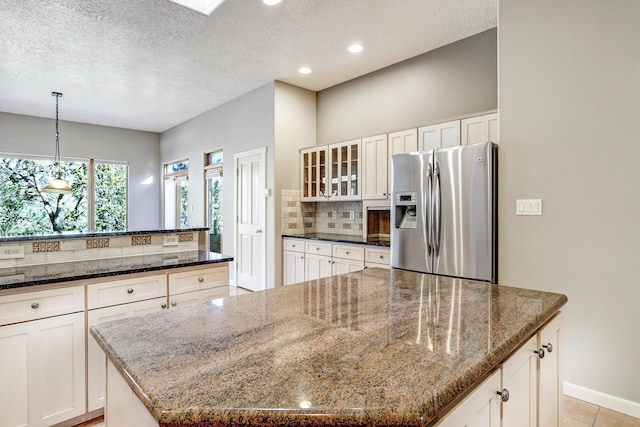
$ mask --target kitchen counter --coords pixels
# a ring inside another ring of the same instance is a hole
[[[59,263],[55,263],[5,268],[0,268],[0,291],[10,289],[87,279],[168,269],[232,261],[233,258],[225,255],[204,251],[186,251],[134,256],[129,256]]]
[[[254,293],[229,297],[208,303],[96,325],[90,331],[135,394],[161,426],[257,425],[399,425],[408,426],[431,425],[453,406],[457,398],[477,385],[567,302],[564,295],[396,270],[371,269]]]
[[[307,233],[305,234],[297,234],[295,235],[283,234],[282,237],[291,238],[295,238],[317,240],[345,243],[349,243],[389,247],[390,245],[390,238],[372,238],[366,239],[361,236],[352,236],[327,233]]]

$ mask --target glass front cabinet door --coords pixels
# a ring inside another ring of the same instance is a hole
[[[327,183],[328,179],[327,172],[327,166],[328,150],[327,146],[320,146],[300,150],[301,160],[301,201],[324,201],[327,197]]]
[[[300,150],[301,162],[301,201],[324,201],[361,200],[362,194],[360,179],[361,173],[360,153],[361,139],[323,146],[312,147]]]
[[[362,196],[360,177],[361,173],[360,153],[361,139],[329,145],[330,177],[330,187],[329,200],[361,200]]]

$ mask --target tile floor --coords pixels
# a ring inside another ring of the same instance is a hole
[[[580,400],[565,396],[563,400],[564,408],[564,416],[563,427],[640,427],[640,419],[635,418],[618,413]],[[104,427],[104,421],[101,416],[100,418],[81,424],[75,427]]]

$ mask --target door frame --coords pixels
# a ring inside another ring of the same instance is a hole
[[[238,184],[239,170],[238,164],[240,159],[257,155],[260,155],[260,163],[264,166],[261,173],[264,184],[264,191],[266,192],[267,184],[267,167],[266,158],[267,146],[242,152],[234,153],[234,220],[233,225],[234,237],[234,248],[233,277],[230,281],[233,286],[237,286],[238,265],[238,229],[239,213],[238,209],[239,195],[239,188]],[[262,276],[262,288],[266,289],[267,278],[266,277],[266,254],[268,231],[266,227],[267,222],[266,193],[262,193],[265,200],[264,199],[262,216],[263,222],[262,265],[261,278]]]

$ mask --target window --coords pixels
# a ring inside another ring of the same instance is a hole
[[[187,228],[189,224],[188,215],[188,186],[189,164],[188,160],[181,160],[170,163],[164,164],[165,216],[165,227],[171,229],[175,228],[178,229]]]
[[[94,160],[84,161],[61,161],[60,165],[62,176],[71,186],[73,194],[67,195],[44,193],[39,192],[54,176],[53,160],[13,156],[0,156],[0,235],[4,236],[40,234],[54,232],[85,231],[125,231],[127,226],[127,188],[128,166],[124,163],[99,162],[97,167],[93,170]]]
[[[205,165],[204,170],[206,182],[206,210],[207,226],[209,227],[210,241],[210,251],[222,253],[222,237],[223,219],[222,210],[223,172],[223,153],[221,149],[210,153],[205,153]]]

